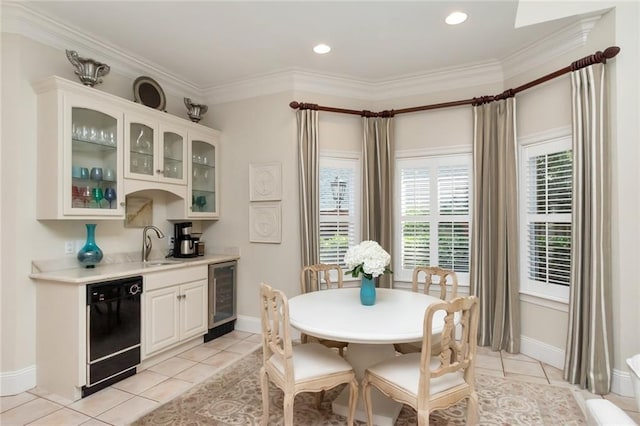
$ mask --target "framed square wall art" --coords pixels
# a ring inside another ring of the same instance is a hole
[[[265,243],[281,243],[281,207],[280,202],[272,202],[268,203],[256,203],[249,206],[250,210],[249,215],[250,227],[249,234],[250,242]]]
[[[250,164],[249,176],[250,194],[250,201],[278,201],[282,199],[282,167],[280,162],[271,162],[267,163],[262,163]]]

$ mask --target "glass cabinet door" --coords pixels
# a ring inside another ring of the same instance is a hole
[[[136,120],[127,121],[128,143],[128,160],[125,165],[127,169],[127,176],[150,179],[155,177],[155,156],[156,134],[155,129],[146,124]]]
[[[162,160],[162,164],[160,168],[160,180],[181,184],[186,184],[186,166],[185,162],[186,152],[186,138],[183,131],[164,129],[161,126]]]
[[[88,209],[96,213],[98,209],[103,210],[105,214],[109,214],[109,210],[114,212],[119,210],[118,177],[118,120],[110,115],[93,109],[73,106],[71,110],[71,171],[71,196],[68,200],[69,205],[64,210],[70,213]]]
[[[213,213],[217,213],[216,196],[216,147],[213,143],[201,140],[193,139],[191,142],[191,152],[192,156],[191,161],[191,212],[193,216],[209,216]]]

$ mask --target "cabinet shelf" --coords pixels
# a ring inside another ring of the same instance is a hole
[[[75,137],[72,141],[72,147],[74,151],[79,152],[84,152],[93,153],[102,151],[109,152],[114,152],[117,150],[117,146],[99,142],[80,139],[75,139]]]

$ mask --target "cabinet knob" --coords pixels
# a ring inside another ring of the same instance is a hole
[[[164,172],[160,169],[157,169],[156,172],[158,173],[162,173]]]
[[[125,206],[125,202],[120,202],[120,206],[123,207]]]

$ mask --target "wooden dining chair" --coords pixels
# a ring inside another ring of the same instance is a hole
[[[421,352],[400,355],[367,368],[362,383],[362,389],[369,425],[373,424],[371,397],[371,385],[392,399],[411,406],[417,411],[418,426],[429,425],[429,416],[432,411],[446,408],[463,399],[467,398],[467,425],[474,425],[478,423],[478,399],[474,383],[474,372],[477,347],[478,311],[478,298],[473,296],[458,298],[429,306],[425,312],[423,326],[424,337]],[[431,350],[432,343],[431,332],[434,323],[444,323],[438,355],[432,355]],[[461,332],[457,340],[454,316],[460,318]]]
[[[335,288],[342,288],[344,275],[341,267],[336,264],[324,264],[320,263],[306,266],[302,268],[301,275],[301,294],[309,292]],[[301,333],[301,342],[304,343],[311,341],[315,341],[331,348],[337,348],[341,356],[344,356],[344,348],[347,348],[348,343],[327,339],[321,339]]]
[[[457,296],[458,279],[455,271],[442,268],[435,266],[420,266],[414,268],[412,283],[412,292],[420,292],[420,284],[422,284],[422,290],[424,294],[430,294],[431,287],[435,285],[439,286],[439,298],[443,300],[451,300]],[[401,343],[393,345],[396,351],[404,354],[421,351],[422,341],[415,341],[417,342]],[[432,343],[437,344],[440,336],[436,334]],[[451,291],[447,291],[449,286]],[[437,276],[438,280],[434,281]]]
[[[263,354],[263,365],[260,370],[263,410],[261,424],[265,426],[269,424],[269,380],[284,392],[284,426],[293,426],[293,407],[295,396],[302,392],[321,392],[347,382],[350,386],[349,408],[347,418],[348,426],[353,424],[358,392],[358,385],[353,368],[348,362],[334,351],[316,342],[292,346],[290,333],[288,300],[284,293],[262,282],[260,287]],[[318,398],[318,407],[322,399]]]

